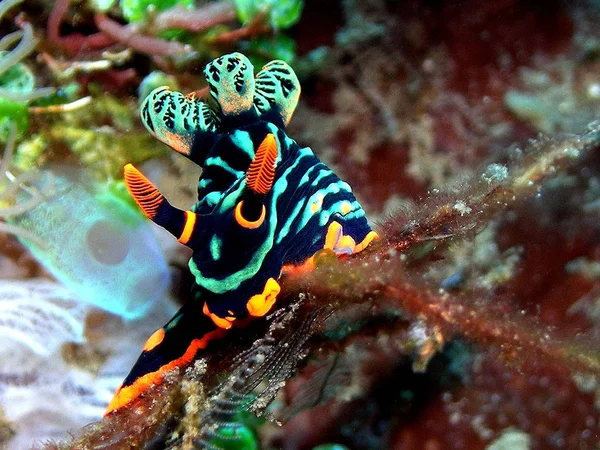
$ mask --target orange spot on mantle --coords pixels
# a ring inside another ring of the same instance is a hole
[[[269,278],[266,283],[262,293],[252,296],[248,301],[246,306],[250,315],[254,317],[261,317],[267,314],[274,304],[276,300],[276,296],[280,291],[280,286],[274,278]]]
[[[299,265],[289,264],[284,265],[281,270],[281,275],[293,274],[298,275],[312,271],[316,266],[317,256],[324,250],[330,250],[338,256],[344,254],[348,254],[346,250],[350,250],[352,254],[358,253],[365,249],[371,242],[379,237],[376,232],[370,231],[359,244],[355,244],[354,240],[349,236],[343,234],[342,227],[339,223],[334,221],[329,227],[326,237],[326,241],[324,245],[324,249],[318,251]]]
[[[220,317],[215,314],[210,312],[205,301],[203,308],[203,313],[212,319],[211,320],[216,324],[215,325],[222,329],[226,330],[231,328],[236,318],[232,316],[228,316],[224,318]]]
[[[161,343],[163,341],[165,334],[165,330],[162,328],[160,328],[149,337],[144,346],[143,351],[147,352],[151,350]]]

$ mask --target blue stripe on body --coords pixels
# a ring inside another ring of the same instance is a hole
[[[288,177],[293,176],[296,169],[307,157],[315,157],[309,148],[299,150],[296,158],[276,181],[272,189],[272,194],[269,207],[270,211],[268,232],[262,243],[255,251],[245,267],[221,279],[206,277],[202,272],[201,268],[197,266],[193,258],[190,261],[189,266],[196,279],[197,284],[216,294],[220,294],[237,289],[243,282],[252,278],[258,273],[266,256],[274,244],[274,236],[278,223],[278,206],[287,206],[289,198],[282,199],[286,194],[288,186]],[[240,197],[245,185],[245,181],[241,180],[236,188],[227,194],[218,209],[222,213],[232,211]]]

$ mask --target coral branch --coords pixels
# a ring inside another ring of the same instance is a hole
[[[16,102],[25,102],[34,100],[45,97],[51,95],[55,92],[55,89],[50,87],[41,88],[35,89],[29,92],[24,93],[11,91],[0,87],[0,96]]]
[[[269,30],[269,27],[264,24],[265,14],[258,14],[250,24],[241,28],[220,34],[213,38],[213,42],[223,44],[236,42],[240,40],[252,37],[265,32]]]
[[[46,36],[48,41],[61,46],[73,55],[75,55],[83,49],[101,49],[109,46],[115,43],[115,40],[102,33],[96,33],[91,35],[85,36],[79,33],[75,33],[65,36],[60,36],[60,26],[70,5],[70,0],[57,0],[54,4],[47,22],[46,31]]]
[[[204,31],[216,25],[231,21],[236,18],[236,12],[233,3],[224,2],[212,3],[208,4],[199,9],[190,10],[178,7],[169,9],[163,12],[159,13],[153,22],[153,25],[160,30],[178,28],[196,32]]]
[[[70,5],[70,0],[56,0],[52,9],[49,16],[46,29],[46,36],[49,41],[54,42],[58,42],[60,38],[60,33],[59,29],[65,14],[68,9]]]
[[[23,1],[24,0],[4,0],[0,5],[0,20],[4,15],[5,13],[10,9]]]
[[[29,107],[28,111],[33,114],[48,113],[60,113],[69,111],[73,111],[80,108],[85,106],[91,103],[92,98],[89,96],[87,96],[74,101],[64,104],[54,105],[39,107]]]
[[[584,349],[566,345],[544,328],[533,325],[531,319],[520,319],[517,314],[492,306],[501,300],[461,297],[453,296],[445,292],[433,292],[407,280],[403,264],[398,258],[383,260],[373,255],[368,258],[341,266],[326,266],[307,276],[297,285],[298,280],[290,281],[285,287],[289,289],[299,289],[307,291],[314,297],[313,304],[329,304],[339,311],[351,304],[372,303],[374,310],[383,311],[391,307],[409,318],[419,319],[441,331],[446,341],[456,336],[462,336],[482,346],[496,345],[517,361],[534,354],[539,358],[573,370],[589,371],[595,373],[600,372],[600,357]]]
[[[94,18],[96,25],[104,34],[113,39],[126,45],[139,52],[155,56],[167,56],[181,54],[188,54],[194,52],[191,46],[172,41],[168,41],[139,34],[138,30],[133,26],[123,26],[114,21],[103,14],[96,14]]]
[[[24,32],[20,31],[16,31],[14,32],[9,34],[3,37],[0,41],[0,51],[2,51],[6,50],[22,38]]]
[[[455,193],[449,201],[433,196],[420,207],[420,211],[425,211],[421,218],[417,217],[401,229],[393,229],[395,221],[390,221],[383,225],[386,233],[389,245],[398,250],[403,251],[421,242],[433,240],[441,242],[471,233],[478,229],[478,225],[487,223],[496,213],[530,197],[536,193],[541,183],[598,146],[600,128],[597,123],[593,129],[581,136],[572,135],[559,139],[541,138],[530,146],[524,157],[509,169],[493,163],[478,179],[473,180]]]
[[[438,326],[446,337],[461,336],[474,341],[480,346],[495,345],[507,352],[509,357],[526,358],[533,354],[538,358],[575,370],[590,371],[595,373],[600,370],[600,360],[598,356],[580,348],[574,349],[554,337],[546,330],[532,326],[531,321],[518,320],[516,315],[498,313],[493,314],[490,307],[483,309],[481,301],[472,304],[446,294],[435,295],[407,282],[383,288],[383,297],[399,307],[402,312],[421,318],[430,324]]]

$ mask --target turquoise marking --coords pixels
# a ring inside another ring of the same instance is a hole
[[[220,259],[221,254],[222,240],[214,234],[210,242],[210,249],[211,255],[214,261],[216,261]]]
[[[258,273],[267,254],[274,245],[274,234],[277,223],[278,216],[277,211],[277,201],[281,195],[285,194],[288,184],[287,178],[290,174],[299,164],[303,157],[312,156],[312,151],[308,148],[299,150],[295,161],[283,174],[273,186],[273,195],[271,199],[271,203],[268,209],[269,221],[268,233],[260,247],[257,249],[246,267],[222,279],[217,280],[209,277],[205,277],[197,266],[192,258],[189,263],[189,267],[196,280],[197,284],[214,293],[219,294],[237,289],[243,281],[251,278]],[[232,210],[239,200],[245,186],[245,180],[240,180],[236,188],[224,198],[219,210],[222,212]]]
[[[340,217],[348,218],[353,213],[361,209],[363,217],[364,215],[364,211],[362,211],[362,207],[360,205],[356,200],[352,202],[345,200],[335,202],[328,211],[333,211],[333,214],[338,213],[340,214]],[[349,212],[345,214],[342,213],[341,208],[343,203],[348,203],[352,206]]]
[[[286,222],[282,228],[277,238],[276,244],[282,243],[280,242],[288,235],[291,226],[296,217],[304,205],[301,203],[297,203],[294,209],[288,218]]]
[[[353,202],[348,202],[348,200],[342,200],[337,202],[332,205],[332,208],[336,208],[338,210],[342,217],[346,218],[353,217],[361,217],[365,215],[364,211],[358,202],[358,200],[354,200]],[[350,203],[350,210],[345,214],[342,213],[342,204],[346,202]],[[358,212],[363,213],[359,216],[353,216],[352,214]]]
[[[182,313],[178,313],[169,323],[165,328],[165,331],[168,331],[173,328],[176,327],[177,323],[179,322],[183,315]]]
[[[277,148],[279,149],[276,160],[276,165],[278,165],[282,159],[283,155],[283,149],[285,148],[286,149],[290,147],[283,147],[282,144],[279,139],[278,132],[279,129],[274,125],[268,122],[267,127],[269,130],[274,136],[277,144]]]
[[[198,184],[198,188],[202,189],[203,188],[207,186],[212,180],[213,179],[204,178],[200,180]]]
[[[298,184],[298,187],[300,187],[304,184],[308,182],[313,171],[318,169],[321,167],[326,167],[321,163],[319,163],[309,168],[305,173],[301,179]]]
[[[331,209],[322,212],[319,223],[321,226],[325,226],[328,222],[331,216],[339,213],[339,211],[332,211]],[[365,216],[365,212],[361,209],[359,210],[353,211],[344,216],[339,215],[345,219],[345,220],[349,220]]]
[[[362,217],[366,216],[365,215],[365,213],[363,209],[362,208],[359,210],[353,211],[344,216],[343,215],[344,219],[352,219]]]
[[[320,181],[325,177],[333,173],[330,169],[326,168],[319,171],[319,173],[316,178],[315,178],[311,184],[311,187],[313,187],[317,186]]]
[[[222,213],[229,211],[233,211],[236,205],[240,199],[246,183],[245,178],[243,178],[233,183],[231,190],[223,199],[223,201],[219,207],[219,212]]]
[[[214,206],[218,204],[223,194],[222,192],[215,191],[206,195],[203,200],[210,206]]]
[[[286,135],[285,140],[285,142],[287,146],[287,148],[291,148],[293,146],[297,144],[295,140]]]
[[[253,159],[255,155],[255,151],[253,143],[249,133],[245,131],[236,130],[230,137],[233,144],[240,149],[246,154],[248,155],[250,159]]]
[[[321,211],[321,216],[320,225],[323,226],[327,224],[327,220],[323,223],[322,217],[324,213],[329,215],[328,217],[335,212],[339,212],[340,211],[332,211],[334,205],[325,211],[322,210],[314,212],[311,211],[311,206],[313,202],[318,201],[319,194],[323,196],[323,202],[328,194],[338,194],[341,190],[349,191],[349,185],[341,180],[335,182],[330,184],[326,187],[317,191],[308,199],[307,206],[302,215],[302,220],[296,229],[299,231],[304,228],[310,219]]]
[[[216,156],[217,157],[212,157],[207,159],[205,163],[205,167],[212,166],[216,166],[222,168],[233,175],[237,178],[243,177],[244,173],[245,172],[234,169],[226,162],[220,157]]]
[[[316,212],[312,212],[311,209],[313,203],[318,200],[319,194],[323,195],[323,202],[326,196],[329,192],[331,185],[329,187],[318,191],[312,196],[304,204],[298,203],[288,218],[279,235],[276,243],[279,244],[289,233],[292,224],[298,215],[303,206],[305,207],[301,224],[297,228],[297,232],[304,228],[313,215],[319,213],[320,209]],[[299,182],[298,187],[309,181],[310,176],[312,171],[320,166],[326,167],[321,162],[320,164],[313,166],[307,171]],[[332,173],[329,169],[325,168],[320,170],[316,180],[322,179],[325,176]],[[331,193],[337,193],[341,189],[337,189],[337,191],[332,190]]]

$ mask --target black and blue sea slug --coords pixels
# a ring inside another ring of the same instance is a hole
[[[109,405],[107,414],[133,402],[147,387],[160,382],[167,371],[189,364],[211,340],[223,337],[225,330],[266,314],[272,310],[280,289],[278,279],[288,271],[308,270],[314,266],[315,254],[325,250],[340,255],[359,253],[377,236],[368,224],[363,210],[352,193],[351,188],[316,157],[310,148],[302,148],[284,132],[299,100],[300,86],[294,71],[283,61],[270,61],[255,77],[251,62],[239,52],[217,58],[203,70],[209,86],[209,103],[163,88],[154,89],[141,106],[141,117],[148,130],[157,138],[202,167],[198,188],[198,202],[189,210],[183,211],[171,205],[148,179],[130,164],[124,168],[125,181],[132,196],[145,214],[194,251],[189,266],[195,280],[192,297],[167,324],[149,338],[138,360]]]

